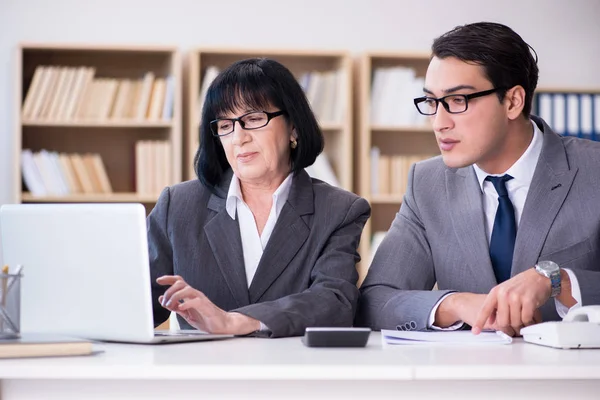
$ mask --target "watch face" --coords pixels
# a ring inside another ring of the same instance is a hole
[[[552,261],[539,261],[537,264],[538,267],[544,271],[550,274],[557,272],[561,269],[559,267],[556,263]]]

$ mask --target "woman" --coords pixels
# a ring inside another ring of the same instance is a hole
[[[148,229],[155,325],[168,319],[170,311],[176,312],[182,328],[192,327],[209,332],[240,335],[254,334],[275,337],[302,335],[307,326],[352,326],[358,298],[356,263],[359,259],[357,249],[363,227],[371,212],[367,201],[351,193],[310,178],[304,168],[312,164],[323,149],[323,137],[302,89],[290,71],[276,61],[265,59],[249,59],[234,63],[215,79],[207,92],[200,130],[200,145],[193,163],[199,179],[175,185],[164,190],[148,219]]]

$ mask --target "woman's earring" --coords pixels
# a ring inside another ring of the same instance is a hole
[[[290,142],[290,146],[293,150],[294,149],[297,147],[297,143],[296,139],[292,139]]]

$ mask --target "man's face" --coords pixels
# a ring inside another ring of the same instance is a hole
[[[496,92],[488,95],[468,100],[468,106],[465,112],[457,114],[450,114],[440,102],[436,114],[430,117],[433,129],[445,164],[452,168],[459,168],[477,164],[483,169],[491,173],[495,165],[500,165],[508,130],[508,119],[505,105],[499,101]],[[427,71],[424,90],[425,95],[438,98],[452,94],[468,94],[493,89],[493,85],[485,76],[483,67],[465,62],[453,57],[449,57],[442,59],[434,57],[431,61]]]

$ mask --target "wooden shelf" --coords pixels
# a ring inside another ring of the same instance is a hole
[[[160,54],[167,53],[174,53],[178,51],[176,46],[147,45],[131,44],[96,44],[88,43],[84,44],[76,43],[42,43],[32,42],[30,43],[24,42],[20,44],[21,49],[25,50],[42,51],[50,51],[65,52],[70,51],[78,53],[87,52],[106,52],[115,53],[119,52],[124,53],[156,53]]]
[[[170,46],[139,46],[92,44],[25,43],[20,46],[17,59],[17,90],[15,94],[15,148],[14,165],[17,202],[141,202],[150,210],[159,194],[140,195],[136,192],[160,192],[164,186],[181,182],[182,148],[181,60],[177,48]],[[99,192],[99,181],[106,189],[109,184],[114,194],[43,195],[51,193],[77,193],[94,187],[94,191]],[[28,173],[25,179],[35,190],[23,184],[22,161],[26,164]]]
[[[416,77],[424,77],[430,60],[430,53],[412,52],[399,53],[395,52],[372,52],[363,54],[357,61],[358,69],[356,76],[358,91],[356,103],[358,107],[357,167],[358,194],[370,200],[372,207],[372,214],[364,228],[359,250],[363,261],[358,267],[360,284],[366,275],[369,267],[368,260],[372,260],[371,247],[372,233],[378,231],[387,231],[402,203],[402,195],[371,195],[372,181],[376,176],[372,170],[371,149],[375,147],[379,148],[381,168],[386,168],[386,164],[389,160],[389,180],[396,178],[401,171],[408,170],[403,163],[402,170],[394,169],[392,174],[392,165],[399,166],[391,162],[398,156],[408,157],[439,153],[432,128],[427,124],[427,120],[419,116],[410,96],[405,93],[402,99],[407,98],[400,104],[396,100],[383,96],[376,100],[377,106],[386,111],[386,115],[375,114],[376,120],[372,120],[371,103],[373,79],[378,68],[411,67]],[[396,76],[381,73],[378,79],[394,79],[390,81],[380,81],[380,96],[391,81],[394,85],[407,83]],[[398,125],[383,125],[370,122],[381,120],[396,121],[391,112],[396,110],[401,111],[400,115],[407,119],[398,118],[397,124],[404,122],[419,124],[406,126]],[[383,101],[393,101],[394,107],[387,108]],[[415,118],[409,117],[411,113],[415,113]],[[410,90],[414,90],[415,86],[413,82]],[[410,118],[415,122],[409,122]],[[388,174],[384,173],[386,179]]]
[[[245,58],[258,57],[282,57],[321,58],[326,57],[335,58],[344,57],[348,55],[347,51],[340,50],[340,51],[321,49],[300,49],[278,48],[266,48],[262,49],[258,48],[254,49],[247,48],[223,47],[211,47],[207,46],[194,50],[197,52],[201,52],[207,54],[236,58],[241,57]]]
[[[396,204],[400,205],[402,202],[404,194],[388,194],[390,195],[383,194],[379,194],[377,195],[371,195],[370,198],[370,203],[373,204]]]
[[[342,124],[328,123],[323,123],[319,125],[322,131],[335,131],[342,130],[345,128]],[[199,129],[199,125],[197,125],[196,129]]]
[[[67,128],[71,127],[76,128],[173,128],[173,121],[131,121],[127,120],[117,121],[66,121],[22,120],[22,126],[27,127],[62,127]]]
[[[600,88],[573,87],[539,87],[535,89],[535,93],[566,93],[564,94],[573,93],[581,93],[596,94],[600,94]]]
[[[340,131],[346,128],[341,124],[329,123],[321,123],[319,125],[322,131]]]
[[[372,52],[369,52],[367,56],[373,61],[373,64],[380,64],[387,61],[394,63],[391,65],[403,65],[417,63],[421,64],[424,62],[428,62],[430,58],[430,53],[421,51],[407,52],[381,51],[376,51]]]
[[[352,63],[350,54],[344,51],[262,49],[223,48],[201,48],[190,51],[187,77],[185,99],[186,119],[185,117],[184,179],[193,179],[195,175],[193,168],[193,158],[199,146],[198,137],[198,128],[200,124],[200,113],[198,109],[199,99],[206,70],[210,66],[216,66],[220,71],[235,62],[243,59],[255,57],[269,57],[282,63],[299,79],[303,74],[312,72],[341,71],[343,78],[339,80],[343,86],[344,96],[341,100],[344,110],[340,123],[331,123],[325,122],[320,124],[325,140],[324,152],[336,175],[341,187],[348,190],[353,190],[353,155],[354,139],[352,129],[353,118],[352,95]]]
[[[22,195],[22,201],[30,203],[94,203],[98,202],[103,203],[119,203],[123,202],[148,203],[155,203],[160,194],[148,194],[126,193],[98,194],[77,194],[66,196],[49,196],[37,197],[28,192],[24,192]]]
[[[373,132],[378,132],[401,133],[413,133],[417,132],[428,133],[433,133],[432,127],[426,126],[403,126],[381,125],[372,125],[368,128]]]

